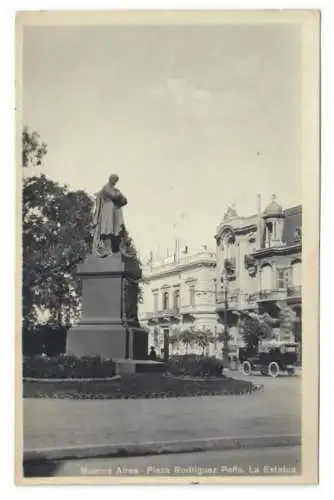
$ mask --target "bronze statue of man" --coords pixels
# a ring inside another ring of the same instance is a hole
[[[118,175],[114,174],[109,177],[109,181],[100,191],[97,195],[96,202],[96,207],[93,219],[93,238],[92,253],[100,257],[104,257],[113,253],[119,253],[122,240],[125,236],[126,232],[124,221],[122,208],[127,204],[127,200],[123,194],[115,187],[119,179]]]

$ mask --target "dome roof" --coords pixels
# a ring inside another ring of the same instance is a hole
[[[272,216],[282,216],[283,214],[283,208],[277,203],[275,194],[272,195],[272,200],[267,206],[264,211],[263,215],[267,217]]]

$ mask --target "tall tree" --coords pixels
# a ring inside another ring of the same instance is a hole
[[[85,256],[89,248],[90,229],[92,213],[92,201],[84,191],[72,191],[43,176],[25,179],[23,187],[23,312],[24,320],[29,323],[36,321],[36,312],[44,309],[50,313],[50,322],[57,324],[70,321],[71,317],[77,313],[80,305],[80,283],[74,276],[75,267]]]
[[[73,274],[75,265],[86,255],[89,245],[90,228],[92,212],[92,201],[84,191],[70,191],[66,186],[62,186],[43,175],[26,178],[23,182],[22,203],[22,240],[23,266],[22,275],[23,327],[28,328],[37,323],[39,311],[47,311],[50,315],[49,322],[59,324],[64,321],[68,323],[80,306],[80,284]],[[47,151],[47,145],[42,142],[37,132],[30,132],[26,126],[22,134],[22,168],[40,166]]]

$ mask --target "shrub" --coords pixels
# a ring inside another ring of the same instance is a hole
[[[68,327],[62,327],[45,324],[46,325],[38,325],[33,329],[22,329],[22,340],[23,354],[29,356],[41,354],[44,352],[49,356],[53,357],[65,352],[66,346],[66,338]]]
[[[222,373],[223,366],[221,361],[213,357],[208,357],[196,355],[183,355],[179,356],[173,356],[169,359],[168,364],[168,370],[172,375],[183,376],[201,377],[210,376],[220,376]]]
[[[112,377],[115,373],[115,363],[110,359],[103,359],[98,356],[94,357],[85,356],[81,358],[70,356],[61,355],[54,357],[38,356],[25,356],[23,360],[23,377],[40,378],[97,378]]]
[[[23,394],[25,398],[49,398],[75,400],[121,399],[170,397],[203,396],[249,393],[255,390],[256,386],[248,381],[238,380],[228,377],[195,379],[197,378],[167,377],[162,374],[154,374],[146,373],[140,374],[136,373],[126,375],[109,381],[89,380],[82,381],[64,380],[60,381],[52,380],[24,381],[23,388]]]

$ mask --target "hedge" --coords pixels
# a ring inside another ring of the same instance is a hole
[[[80,382],[67,380],[61,381],[28,381],[24,381],[23,388],[23,394],[25,398],[79,399],[83,400],[88,399],[96,400],[107,399],[150,399],[195,397],[251,394],[261,388],[249,381],[239,380],[224,376],[220,377],[202,379],[174,377],[166,376],[162,374],[131,374],[125,375],[118,379],[101,381],[93,380]]]
[[[223,365],[221,361],[214,357],[208,357],[196,355],[175,355],[170,358],[168,362],[168,370],[172,375],[181,376],[204,377],[218,377],[222,375]]]
[[[23,377],[36,378],[97,378],[112,377],[115,373],[116,369],[115,362],[110,359],[104,359],[98,356],[92,357],[87,356],[80,358],[74,356],[62,355],[51,357],[38,355],[36,356],[25,356],[23,359]]]
[[[36,326],[34,329],[22,329],[22,343],[23,355],[38,355],[44,353],[52,357],[65,353],[66,347],[66,338],[69,327],[67,326],[55,326],[46,324]]]

